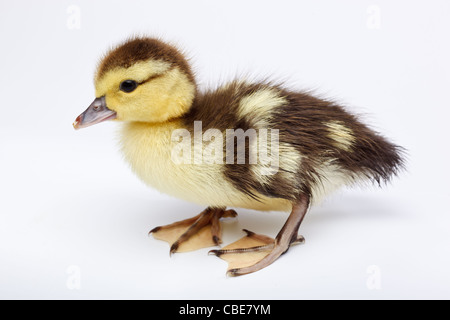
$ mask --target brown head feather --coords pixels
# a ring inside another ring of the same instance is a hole
[[[182,53],[176,48],[155,38],[141,37],[135,37],[128,40],[109,51],[101,61],[97,69],[96,79],[101,79],[107,72],[116,68],[127,68],[138,62],[145,61],[150,59],[157,60],[162,60],[180,68],[180,70],[186,74],[190,81],[194,82],[194,77],[188,62]]]

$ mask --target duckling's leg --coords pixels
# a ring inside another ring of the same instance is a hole
[[[229,263],[227,274],[231,276],[238,276],[254,272],[262,269],[271,264],[289,249],[291,245],[304,243],[304,238],[298,235],[298,230],[309,208],[309,197],[305,197],[295,205],[294,204],[291,214],[283,227],[275,239],[265,236],[256,234],[247,230],[243,230],[247,233],[247,236],[228,246],[220,250],[216,250],[210,251],[210,254],[215,254]]]
[[[237,213],[233,210],[225,210],[225,208],[211,208],[209,207],[201,213],[193,218],[173,223],[169,225],[157,227],[150,231],[156,239],[163,240],[167,242],[171,245],[170,254],[177,252],[185,252],[218,245],[221,243],[221,229],[220,218],[236,217]]]

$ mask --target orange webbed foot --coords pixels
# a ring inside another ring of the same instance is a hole
[[[208,253],[215,255],[228,262],[228,266],[227,275],[232,276],[237,276],[257,271],[269,265],[274,261],[282,254],[288,250],[290,246],[304,243],[305,239],[301,236],[299,236],[286,247],[283,247],[277,243],[276,239],[263,235],[257,234],[248,230],[244,229],[247,235],[239,240],[227,246],[220,250],[212,250]]]
[[[169,225],[157,227],[150,231],[156,239],[166,241],[171,245],[170,254],[177,252],[187,252],[209,247],[213,246],[217,246],[221,244],[222,230],[220,219],[225,218],[232,218],[237,216],[237,213],[233,210],[226,210],[222,208],[207,208],[200,214],[192,218],[174,223]]]

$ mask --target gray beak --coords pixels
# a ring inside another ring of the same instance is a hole
[[[95,99],[85,112],[78,116],[73,125],[76,130],[88,127],[105,121],[110,120],[116,119],[117,113],[107,108],[104,96]]]

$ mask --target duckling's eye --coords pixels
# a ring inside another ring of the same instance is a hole
[[[124,92],[129,93],[133,91],[137,88],[138,84],[133,80],[124,80],[120,85],[120,90]]]

